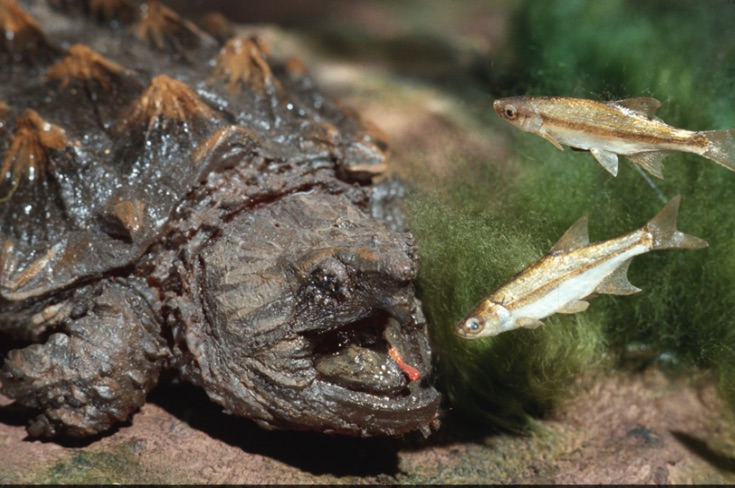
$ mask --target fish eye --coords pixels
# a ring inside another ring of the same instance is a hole
[[[507,118],[512,119],[516,118],[517,114],[517,112],[515,108],[511,105],[506,105],[504,109],[504,112]]]
[[[468,319],[466,323],[466,331],[470,334],[476,334],[480,332],[484,327],[477,318],[473,317]]]

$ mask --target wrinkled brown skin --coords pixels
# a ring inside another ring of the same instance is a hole
[[[250,45],[255,67],[243,83],[213,76],[211,67],[221,47],[214,38],[185,23],[158,31],[136,24],[133,12],[120,1],[110,2],[111,9],[90,11],[91,2],[55,1],[55,11],[42,2],[20,3],[43,29],[23,31],[22,43],[0,43],[0,168],[10,155],[9,172],[0,176],[0,198],[11,195],[0,207],[0,335],[30,345],[9,351],[0,372],[2,393],[39,412],[28,428],[32,436],[90,436],[129,418],[143,403],[164,369],[175,369],[231,413],[251,418],[266,428],[288,428],[366,436],[399,434],[435,425],[440,396],[429,383],[430,355],[425,323],[412,285],[417,269],[412,236],[392,230],[370,215],[370,177],[384,161],[383,146],[357,118],[323,97],[304,74],[279,64],[257,43]],[[51,70],[67,53],[59,46],[82,43],[104,57],[102,71],[86,70],[64,78],[64,69]],[[422,379],[414,381],[386,354],[389,343],[402,354],[405,363],[419,370]],[[0,31],[4,12],[11,1],[0,0]]]

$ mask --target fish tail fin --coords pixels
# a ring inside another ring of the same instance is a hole
[[[721,165],[732,171],[735,171],[735,129],[706,131],[699,133],[706,137],[708,141],[708,149],[703,156]]]
[[[670,200],[646,225],[643,229],[649,232],[652,238],[652,245],[651,250],[670,249],[695,249],[704,248],[708,246],[707,242],[697,237],[685,234],[677,230],[676,225],[681,196],[677,195]]]

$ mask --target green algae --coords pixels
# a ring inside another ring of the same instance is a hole
[[[87,450],[73,450],[69,459],[55,464],[49,468],[47,472],[40,474],[34,482],[39,484],[144,484],[187,482],[174,473],[155,470],[143,464],[136,452],[135,442],[119,445],[105,451]]]
[[[609,364],[642,366],[654,362],[673,374],[686,374],[694,368],[710,370],[719,380],[721,394],[735,409],[735,218],[735,174],[707,160],[689,154],[673,154],[664,163],[665,180],[648,181],[622,158],[618,178],[609,176],[588,152],[559,151],[541,138],[507,128],[516,142],[512,159],[519,169],[510,177],[498,170],[504,161],[451,162],[457,168],[454,179],[436,191],[416,189],[409,198],[411,225],[417,236],[422,264],[419,287],[438,352],[437,377],[453,408],[503,428],[523,429],[564,398],[576,375]],[[727,3],[588,1],[521,2],[514,15],[511,63],[496,67],[494,95],[566,95],[605,100],[642,96],[658,97],[664,103],[657,115],[670,125],[695,130],[734,128],[735,120],[735,40],[726,26],[735,24],[735,5]],[[678,228],[710,242],[706,250],[657,252],[636,258],[629,271],[630,280],[644,292],[628,297],[595,297],[588,312],[571,316],[551,316],[540,330],[520,330],[483,341],[465,341],[453,336],[452,327],[477,301],[524,267],[539,258],[576,218],[588,214],[592,241],[612,238],[640,227],[677,193],[683,196]],[[486,129],[502,130],[500,123]]]

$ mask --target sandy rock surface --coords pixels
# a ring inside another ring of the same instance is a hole
[[[576,400],[542,423],[538,435],[526,437],[481,433],[446,412],[443,428],[426,440],[417,435],[399,439],[357,439],[296,432],[268,432],[243,419],[226,416],[197,389],[184,385],[160,386],[132,422],[103,437],[80,443],[58,443],[27,439],[22,419],[5,398],[0,398],[0,483],[140,483],[144,482],[189,483],[335,483],[354,484],[377,483],[637,483],[656,484],[683,483],[735,483],[735,433],[722,422],[712,385],[696,388],[686,382],[672,382],[654,370],[633,377],[621,374],[596,380],[592,388],[581,392]]]

